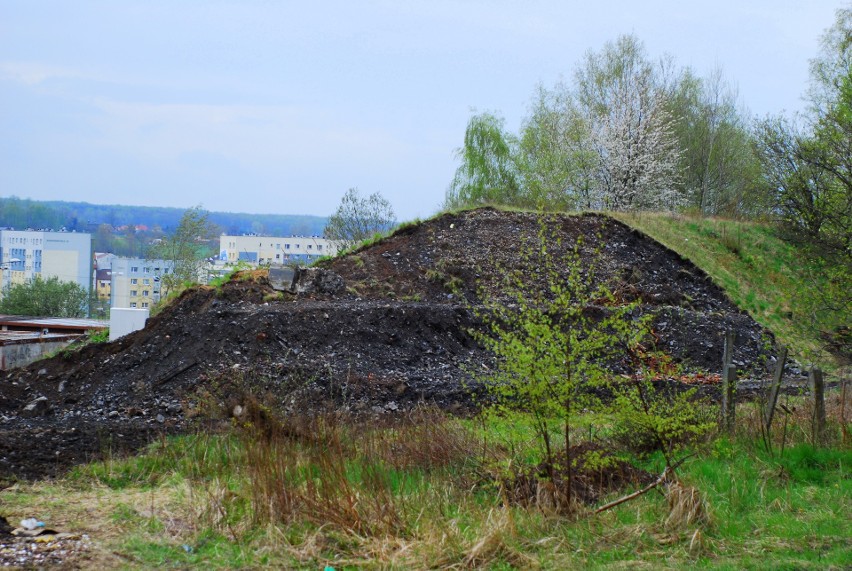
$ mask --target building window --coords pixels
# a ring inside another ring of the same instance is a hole
[[[150,280],[148,278],[144,278],[146,279],[143,279],[143,285],[148,285],[150,284]]]
[[[322,251],[323,247],[322,245],[317,245],[317,249],[318,251]]]
[[[278,250],[282,249],[280,247],[280,243],[276,243],[275,248]]]
[[[131,266],[130,271],[134,273],[138,272],[138,267],[132,267]]]
[[[131,302],[130,304],[130,308],[135,308],[137,307],[137,303],[135,302]]]
[[[149,297],[149,290],[143,290],[142,295],[144,297]]]
[[[130,295],[133,296],[137,296],[138,294],[138,290],[130,290]]]
[[[149,303],[147,302],[143,302],[142,304],[142,308],[147,308],[149,307]]]
[[[280,254],[276,254],[276,260],[279,260],[280,258]]]
[[[300,245],[299,244],[295,244],[295,249],[299,249]]]
[[[285,245],[285,249],[290,249],[290,244],[288,243],[286,244]]]
[[[131,280],[131,284],[134,285],[138,284],[138,279],[136,278],[132,278]]]

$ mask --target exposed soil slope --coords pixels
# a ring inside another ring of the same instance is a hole
[[[0,476],[39,476],[100,455],[106,450],[133,449],[160,432],[184,430],[198,410],[210,402],[228,412],[239,403],[241,392],[252,391],[271,405],[294,410],[330,405],[365,413],[395,413],[424,400],[450,410],[470,407],[469,392],[476,382],[471,373],[494,362],[468,333],[477,323],[470,308],[482,295],[501,296],[505,268],[522,267],[531,289],[544,287],[536,267],[523,267],[522,251],[537,241],[541,225],[538,215],[482,209],[444,216],[400,230],[392,236],[352,254],[326,262],[322,269],[303,276],[299,294],[275,292],[262,272],[242,275],[219,289],[201,287],[190,290],[141,330],[112,343],[90,346],[0,376]],[[557,238],[549,246],[555,257],[582,238],[582,255],[599,260],[598,278],[611,280],[624,300],[641,299],[644,311],[654,312],[658,346],[694,372],[719,373],[724,331],[734,329],[739,337],[733,362],[760,375],[766,359],[764,346],[772,338],[740,310],[694,265],[621,223],[602,215],[558,216],[547,222]]]

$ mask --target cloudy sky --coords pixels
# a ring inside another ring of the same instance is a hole
[[[392,202],[400,219],[429,216],[438,209],[456,166],[455,155],[472,110],[500,112],[513,132],[520,126],[536,84],[549,85],[570,75],[583,54],[626,32],[638,35],[653,58],[668,53],[703,76],[719,65],[739,90],[741,101],[756,115],[802,110],[808,60],[817,53],[819,35],[833,22],[835,9],[846,4],[827,0],[720,0],[699,3],[680,0],[514,1],[492,0],[337,1],[213,0],[0,0],[0,195],[113,204],[188,207],[201,203],[207,210],[330,215],[348,187],[380,192]]]

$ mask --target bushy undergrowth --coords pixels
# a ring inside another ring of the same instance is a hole
[[[660,450],[639,457],[610,447],[615,421],[595,415],[578,426],[572,440],[587,453],[578,457],[577,477],[596,487],[596,497],[566,518],[548,507],[546,478],[535,476],[545,458],[536,443],[535,419],[521,416],[456,419],[433,410],[421,410],[394,421],[358,420],[332,413],[309,418],[282,417],[248,401],[226,434],[171,438],[155,443],[142,456],[87,465],[60,482],[65,498],[102,488],[111,500],[111,521],[120,533],[112,547],[143,567],[153,565],[240,568],[323,567],[421,568],[430,567],[564,568],[604,566],[626,562],[665,567],[762,567],[766,563],[791,568],[846,565],[850,559],[852,484],[849,477],[852,452],[842,444],[836,416],[830,418],[832,439],[815,448],[798,424],[805,416],[790,417],[785,450],[768,453],[749,426],[750,408],[742,406],[738,433],[685,445],[693,455],[678,468],[680,480],[594,516],[593,509],[645,485],[666,465]],[[40,498],[21,489],[0,495],[6,517],[38,513]],[[646,474],[622,486],[601,485],[619,474]]]

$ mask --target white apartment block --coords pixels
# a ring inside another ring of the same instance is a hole
[[[117,257],[111,260],[111,267],[110,308],[128,308],[149,309],[160,299],[162,277],[173,272],[174,263],[164,260],[150,260],[142,258],[125,258]]]
[[[282,265],[292,263],[309,263],[322,256],[330,256],[336,254],[338,247],[335,242],[316,236],[300,236],[278,237],[251,235],[221,235],[220,240],[220,249],[219,260],[232,264],[243,261],[253,265]]]
[[[13,284],[25,283],[38,275],[44,279],[55,277],[62,281],[74,281],[89,293],[91,288],[92,264],[92,235],[88,233],[24,230],[12,230],[2,229],[0,233],[0,290]]]

